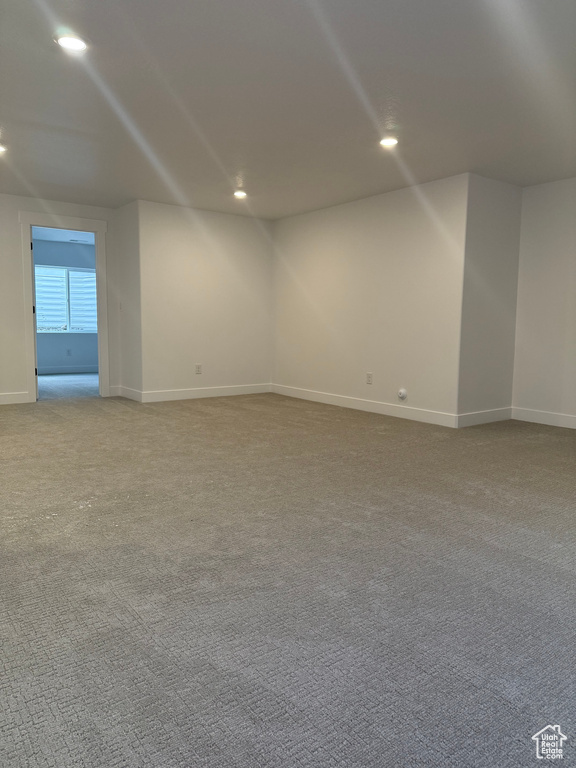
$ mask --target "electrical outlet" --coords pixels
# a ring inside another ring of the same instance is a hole
[[[198,374],[202,374],[202,365],[200,364],[196,364],[195,367],[195,373]]]
[[[367,373],[366,374],[366,384],[371,385],[373,384],[373,373],[369,372]]]

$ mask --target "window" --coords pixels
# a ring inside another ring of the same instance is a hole
[[[97,333],[96,276],[95,270],[89,269],[43,266],[35,266],[36,316],[38,333],[63,333],[70,332]]]

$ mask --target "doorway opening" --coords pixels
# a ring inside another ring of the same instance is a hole
[[[67,398],[94,397],[99,396],[98,323],[96,277],[96,249],[94,232],[61,229],[51,227],[31,226],[32,238],[36,364],[37,386],[36,394],[38,400]]]

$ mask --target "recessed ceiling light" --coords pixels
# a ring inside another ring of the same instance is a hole
[[[383,138],[380,142],[380,144],[384,147],[390,148],[396,146],[398,143],[398,139],[392,136],[388,136]]]
[[[243,190],[239,189],[234,192],[234,196],[238,199],[243,199],[247,197],[247,193]]]
[[[4,153],[5,152],[7,148],[4,145],[0,144],[0,154]]]
[[[77,52],[82,52],[87,49],[87,45],[85,41],[77,37],[68,35],[66,36],[62,36],[57,38],[56,42],[63,48],[68,51]]]

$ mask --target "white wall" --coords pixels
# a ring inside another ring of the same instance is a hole
[[[90,244],[63,242],[44,240],[34,238],[34,260],[35,264],[40,265],[73,267],[77,267],[91,269],[96,269],[96,263],[95,246]]]
[[[142,389],[142,331],[139,220],[138,204],[136,201],[114,211],[109,226],[108,267],[108,313],[111,330],[109,339],[110,361],[110,395],[123,395],[139,400]]]
[[[26,229],[18,215],[50,216],[54,226],[67,226],[64,217],[108,221],[108,321],[112,393],[148,400],[265,390],[271,380],[277,392],[451,425],[466,424],[466,414],[507,408],[509,403],[518,191],[498,182],[464,175],[280,221],[272,227],[251,219],[136,201],[116,211],[0,194],[0,404],[33,400],[33,372],[29,353],[32,327],[31,258],[26,248]],[[576,428],[576,178],[523,190],[512,411],[513,417]],[[400,385],[410,393],[404,406],[395,398]],[[271,229],[276,239],[274,282],[271,253]],[[368,370],[375,375],[372,386],[364,382]],[[203,374],[195,375],[195,364],[203,365]]]
[[[470,174],[467,216],[465,262],[461,325],[460,362],[460,374],[458,404],[459,424],[463,425],[507,418],[511,417],[515,330],[521,202],[521,188]]]
[[[28,384],[26,351],[24,278],[20,226],[18,220],[18,208],[13,205],[17,198],[0,195],[0,385],[0,402],[25,402],[28,396]]]
[[[561,426],[576,427],[576,178],[524,189],[523,197],[516,337],[516,353],[514,379],[513,417]]]
[[[112,213],[107,209],[0,194],[0,403],[28,402],[35,399],[33,356],[30,352],[33,341],[32,328],[32,286],[31,281],[32,259],[29,247],[30,231],[26,233],[27,241],[23,241],[22,226],[19,220],[19,212],[38,214],[42,217],[52,216],[55,226],[66,228],[65,224],[59,224],[59,217],[74,217],[106,221]]]
[[[274,379],[276,392],[451,425],[456,424],[460,332],[468,181],[467,174],[278,221],[274,230],[276,249],[276,365]],[[408,398],[402,406],[396,393],[401,386],[408,390]],[[366,372],[373,372],[373,385],[366,384]]]
[[[0,195],[0,403],[25,402],[35,399],[31,346],[33,338],[31,274],[32,260],[25,241],[29,236],[19,222],[19,212],[31,212],[51,219],[49,225],[67,227],[58,217],[107,220],[107,311],[111,393],[147,400],[269,390],[272,361],[272,251],[269,226],[257,220],[150,203],[131,203],[116,211],[34,199]],[[197,362],[204,367],[200,376],[194,373]]]
[[[98,346],[96,333],[38,333],[37,338],[37,365],[39,374],[98,373]]]
[[[138,205],[139,223],[141,284],[143,399],[148,401],[268,390],[271,377],[272,355],[272,287],[273,265],[269,226],[256,219],[140,201]],[[196,364],[203,366],[201,375],[195,373]]]

